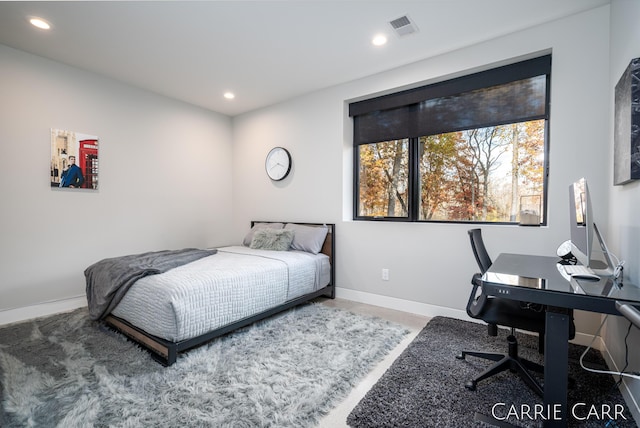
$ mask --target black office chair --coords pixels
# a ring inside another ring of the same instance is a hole
[[[488,335],[497,336],[497,325],[511,327],[511,334],[507,337],[508,349],[508,354],[502,354],[471,351],[463,351],[455,358],[464,359],[468,355],[495,361],[495,363],[474,379],[466,383],[465,387],[470,390],[475,390],[478,382],[508,369],[518,374],[532,390],[542,397],[543,393],[542,387],[529,371],[543,373],[545,369],[541,365],[522,358],[518,356],[518,345],[515,335],[515,329],[519,329],[539,333],[539,352],[543,352],[544,346],[545,318],[545,311],[543,306],[507,299],[491,297],[484,294],[480,278],[492,265],[491,259],[486,249],[482,238],[481,229],[472,229],[468,231],[473,252],[481,272],[473,275],[472,282],[473,288],[466,309],[469,316],[476,319],[481,319],[488,324]],[[572,319],[570,327],[570,338],[575,337],[575,327]]]

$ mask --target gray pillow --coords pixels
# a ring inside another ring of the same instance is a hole
[[[288,251],[294,238],[294,231],[281,229],[264,228],[256,230],[251,241],[250,248],[255,249],[282,251]]]
[[[255,223],[251,229],[244,238],[243,243],[244,246],[250,246],[253,238],[254,234],[257,230],[270,228],[271,229],[281,229],[284,227],[284,223]]]
[[[295,232],[291,248],[297,250],[318,254],[321,250],[328,231],[328,226],[310,226],[290,223],[286,223],[284,230],[291,230]]]

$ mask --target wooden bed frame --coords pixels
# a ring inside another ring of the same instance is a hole
[[[321,289],[286,302],[278,306],[232,323],[196,337],[176,342],[172,342],[149,334],[126,321],[110,314],[104,320],[106,325],[120,332],[150,352],[152,357],[165,366],[169,366],[176,362],[179,353],[203,344],[211,340],[226,334],[239,328],[247,326],[253,323],[321,296],[335,298],[335,224],[304,223],[284,222],[286,223],[314,226],[326,225],[329,229],[322,248],[321,253],[326,254],[329,258],[331,268],[329,284]],[[256,223],[273,223],[252,221],[251,228]]]

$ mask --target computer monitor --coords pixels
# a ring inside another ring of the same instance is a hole
[[[577,259],[582,264],[590,268],[600,275],[606,276],[613,274],[613,267],[606,244],[594,220],[592,203],[586,179],[581,178],[569,186],[570,216],[570,238],[572,246],[571,252]],[[594,260],[594,236],[597,241],[602,251],[602,257]]]
[[[593,222],[591,214],[590,200],[587,196],[587,186],[585,178],[581,178],[569,186],[569,199],[570,205],[569,209],[570,217],[570,238],[572,246],[571,252],[578,260],[582,265],[589,266],[590,261],[593,231]]]

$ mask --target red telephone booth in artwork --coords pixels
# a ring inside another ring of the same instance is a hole
[[[78,165],[81,169],[84,179],[84,183],[81,188],[98,189],[98,140],[90,139],[88,140],[81,140],[79,143],[79,160]]]

